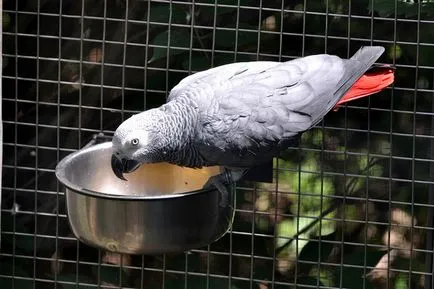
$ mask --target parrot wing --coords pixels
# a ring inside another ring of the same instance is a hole
[[[197,132],[196,142],[204,158],[218,162],[219,154],[216,149],[222,152],[234,152],[234,157],[239,156],[248,161],[244,153],[248,151],[252,158],[276,152],[277,144],[289,139],[310,128],[320,121],[336,104],[359,78],[371,67],[384,51],[384,47],[363,47],[349,60],[326,54],[308,56],[282,63],[274,62],[248,62],[225,65],[189,76],[179,83],[171,92],[169,100],[182,96],[191,98],[198,106],[200,117]]]
[[[208,69],[188,76],[181,80],[176,86],[172,88],[167,99],[168,102],[182,95],[187,91],[193,90],[199,86],[203,86],[203,84],[208,84],[212,87],[217,87],[239,74],[243,73],[244,76],[253,75],[260,72],[265,69],[273,67],[279,64],[278,62],[266,61],[257,61],[255,62],[244,62],[232,63]]]

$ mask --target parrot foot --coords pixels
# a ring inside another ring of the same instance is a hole
[[[230,174],[227,170],[225,173],[217,175],[210,177],[206,184],[205,184],[203,188],[205,189],[212,188],[216,188],[220,194],[221,199],[220,197],[219,206],[222,207],[227,207],[229,200],[229,192],[227,188],[227,186],[230,182]]]
[[[248,169],[243,168],[231,167],[227,167],[226,170],[227,173],[229,178],[233,181],[236,182],[240,180],[247,174],[248,170]]]

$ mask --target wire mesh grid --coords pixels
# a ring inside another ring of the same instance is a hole
[[[249,0],[135,1],[131,0],[47,1],[5,1],[3,14],[3,99],[4,147],[1,220],[0,288],[210,288],[432,288],[434,195],[432,178],[434,170],[431,152],[434,148],[433,133],[434,53],[434,4],[429,1],[379,0],[367,1],[331,0],[317,1]],[[54,177],[54,168],[61,158],[85,145],[96,132],[112,133],[122,120],[137,112],[163,104],[169,90],[184,77],[194,72],[227,63],[252,60],[284,61],[303,56],[325,52],[349,58],[361,45],[383,45],[387,50],[378,62],[396,65],[396,81],[393,87],[371,97],[350,103],[336,112],[330,112],[322,123],[303,136],[300,145],[274,161],[274,180],[272,184],[244,182],[238,184],[236,212],[233,227],[223,238],[208,246],[183,253],[158,256],[123,256],[95,249],[77,241],[69,229],[66,217],[63,190]]]

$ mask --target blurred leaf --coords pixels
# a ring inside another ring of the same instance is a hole
[[[404,274],[399,274],[395,282],[395,289],[407,289],[408,287],[408,275]]]
[[[362,149],[361,154],[359,157],[359,170],[362,170],[367,167],[369,162],[368,159],[368,155],[367,157],[368,151],[366,149]]]
[[[327,287],[327,285],[322,282],[321,277],[318,281],[317,276],[317,275],[313,276],[301,276],[297,278],[297,284],[299,284],[299,287],[293,287],[296,288],[324,288],[324,286]]]
[[[212,59],[210,53],[204,54],[191,58],[191,71],[202,71],[207,69],[212,68],[211,63]],[[233,63],[234,55],[230,54],[218,54],[214,56],[214,67],[226,64]],[[243,54],[239,54],[241,55],[237,55],[237,62],[251,61],[251,56]],[[190,59],[188,58],[183,61],[182,66],[184,69],[188,70],[189,68]]]
[[[331,198],[327,198],[328,195],[334,194],[335,190],[331,176],[321,178],[321,170],[314,154],[307,154],[305,159],[300,165],[300,171],[285,171],[281,170],[279,173],[279,182],[288,186],[292,192],[299,192],[299,194],[294,194],[291,198],[291,211],[296,217],[293,219],[288,219],[284,220],[278,224],[278,236],[285,237],[285,239],[281,238],[277,238],[277,246],[281,247],[289,242],[287,238],[292,238],[301,231],[307,230],[298,236],[301,238],[306,239],[315,237],[328,235],[334,232],[336,228],[336,222],[322,219],[318,222],[318,218],[332,206]],[[293,257],[299,254],[303,248],[309,241],[307,240],[300,240],[297,246],[295,241],[291,242],[285,250],[283,254],[289,257]],[[282,159],[278,166],[289,167],[296,165]],[[324,216],[326,218],[334,218],[337,211],[333,210]]]
[[[344,219],[345,223],[343,224],[341,223],[343,229],[346,234],[350,234],[360,227],[360,223],[357,221],[361,221],[365,219],[365,211],[360,204],[353,205],[347,204],[343,205],[345,206],[341,206],[340,211],[341,209],[338,219]]]
[[[323,142],[323,132],[321,129],[317,129],[313,128],[309,130],[302,134],[300,143],[302,144],[309,145],[307,146],[313,145],[319,148],[322,146]]]
[[[211,68],[211,56],[201,55],[200,56],[194,57],[191,58],[191,62],[188,58],[183,61],[182,65],[183,69],[189,70],[190,66],[190,62],[191,64],[191,70],[194,71],[202,71]]]
[[[381,154],[385,155],[389,155],[391,151],[391,147],[390,142],[381,140],[377,142],[378,150]]]
[[[387,54],[388,56],[388,58],[398,60],[396,59],[400,59],[402,55],[402,49],[400,45],[399,44],[396,44],[389,46]]]
[[[312,139],[312,143],[317,146],[320,147],[322,146],[324,138],[323,137],[323,131],[321,130],[316,130],[313,134]]]
[[[288,219],[284,220],[277,225],[277,237],[276,241],[277,247],[282,247],[288,243],[288,239],[292,238],[298,234],[300,239],[298,243],[294,239],[284,251],[283,255],[290,257],[293,256],[298,256],[305,245],[309,243],[308,239],[319,236],[329,235],[335,231],[335,221],[328,220],[324,220],[317,221],[316,218],[318,218],[320,213],[316,212],[307,212],[309,214],[289,220]],[[335,217],[335,211],[333,211],[326,215],[325,218],[331,218]],[[317,223],[301,234],[298,233],[309,227],[313,222]]]
[[[293,220],[283,220],[283,221],[279,223],[277,227],[278,235],[279,236],[283,236],[288,238],[292,237],[296,234],[297,230],[296,226],[294,226],[294,224]],[[277,241],[277,247],[280,247],[286,244],[287,240],[286,238],[278,238]]]
[[[215,34],[215,41],[216,45],[220,48],[225,48],[233,50],[235,46],[236,37],[237,37],[236,33],[232,30],[217,30]],[[252,32],[253,33],[242,33],[242,37],[239,33],[236,44],[239,46],[243,46],[243,45],[257,41],[257,34]],[[214,35],[210,34],[210,38]]]
[[[360,214],[360,207],[357,205],[352,205],[346,204],[344,207],[344,212],[346,221],[347,220],[359,220]]]
[[[165,46],[165,48],[155,47],[154,46],[153,51],[152,58],[147,62],[150,63],[156,61],[162,58],[166,58],[168,55],[172,56],[186,52],[183,50],[175,49],[171,48],[172,46],[181,47],[188,47],[190,42],[190,35],[183,30],[178,30],[174,29],[170,31],[170,42],[169,44],[169,32],[168,30],[161,33],[152,39],[151,43],[152,45]],[[167,52],[167,46],[171,46],[168,53]]]
[[[317,267],[315,265],[309,273],[310,276],[313,276],[318,278],[323,285],[321,286],[329,287],[333,287],[335,286],[334,281],[334,277],[333,273],[329,270],[326,270],[322,268],[319,271]]]
[[[347,178],[346,181],[346,185],[351,191],[346,193],[354,194],[356,192],[357,192],[363,188],[366,183],[366,179],[362,177],[355,177],[353,178]],[[348,186],[351,184],[351,187]]]
[[[334,232],[335,230],[335,221],[321,219],[323,220],[318,221],[316,225],[306,232],[306,234],[310,237],[325,236],[330,234]],[[303,217],[299,218],[299,224],[303,224],[303,228],[306,227],[318,218],[320,216],[316,213],[318,212],[314,212],[308,217]],[[324,218],[333,218],[335,217],[335,213],[334,211],[324,216],[326,217]]]
[[[215,40],[216,46],[229,49],[234,49],[236,43],[238,48],[246,46],[250,44],[254,45],[256,49],[258,45],[258,32],[240,31],[238,33],[238,37],[233,30],[217,30],[215,34]],[[261,42],[265,42],[274,36],[271,34],[261,33]],[[248,26],[247,29],[258,30],[258,26]],[[208,36],[212,37],[212,33]]]
[[[383,166],[378,164],[373,164],[374,161],[375,163],[375,158],[368,158],[368,151],[364,148],[361,153],[363,154],[359,156],[359,171],[364,172],[366,169],[370,176],[381,176],[383,173]]]
[[[323,198],[325,196],[334,194],[335,190],[332,179],[331,177],[325,177],[321,178],[320,171],[321,171],[316,160],[313,155],[309,155],[301,164],[301,172],[295,171],[283,171],[279,172],[279,182],[283,182],[289,186],[292,192],[299,192],[302,197],[295,195],[292,203],[291,210],[294,214],[298,214],[303,215],[308,212],[314,212],[320,214],[321,210],[329,206],[330,200],[329,198]],[[286,161],[282,161],[283,165]]]
[[[166,24],[169,23],[170,11],[172,14],[172,22],[179,23],[187,23],[187,12],[182,9],[179,6],[175,5],[170,6],[166,4],[161,5],[153,3],[154,4],[151,4],[150,12],[150,16],[149,18],[150,22],[155,22],[162,23]]]
[[[6,30],[8,27],[10,23],[10,17],[8,13],[3,13],[2,16],[3,17],[2,20],[3,25],[1,26],[3,26],[3,30]]]
[[[256,217],[256,225],[259,230],[263,231],[267,230],[270,226],[270,220],[265,218]]]

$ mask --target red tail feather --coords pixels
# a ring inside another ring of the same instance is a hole
[[[340,106],[345,103],[353,100],[365,97],[378,92],[390,85],[394,82],[394,70],[388,67],[383,67],[385,68],[376,69],[373,71],[369,71],[362,76],[351,88],[341,99],[334,108],[334,111],[337,111]]]

